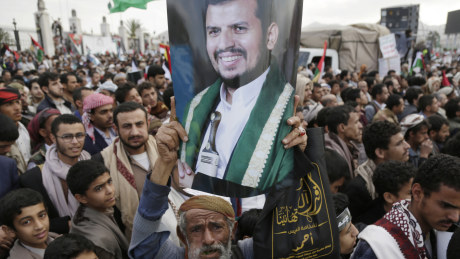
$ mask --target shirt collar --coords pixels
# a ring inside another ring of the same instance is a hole
[[[226,100],[226,96],[227,92],[225,88],[223,83],[221,84],[220,95],[221,101],[225,108],[230,109],[232,105],[236,103],[240,105],[246,106],[255,98],[257,98],[265,81],[270,68],[266,69],[259,77],[245,85],[241,86],[234,91],[232,98],[232,104],[229,104]]]

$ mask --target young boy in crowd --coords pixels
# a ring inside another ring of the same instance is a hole
[[[392,208],[393,204],[401,200],[412,198],[410,193],[412,182],[416,173],[415,167],[410,163],[395,161],[388,161],[378,165],[373,176],[373,181],[378,197],[374,200],[372,205],[368,211],[357,220],[367,225],[374,223],[382,217]]]
[[[90,160],[86,160],[78,162],[70,168],[67,177],[67,183],[70,190],[75,197],[81,204],[72,220],[71,233],[79,234],[86,237],[96,245],[96,253],[99,258],[128,258],[127,254],[129,243],[118,225],[114,217],[115,195],[115,191],[109,171],[102,163]]]
[[[95,247],[93,243],[89,240],[81,235],[73,234],[66,234],[59,237],[48,246],[45,252],[44,259],[100,259],[95,253]]]
[[[348,258],[348,255],[352,253],[358,236],[359,232],[352,222],[352,217],[350,212],[348,208],[349,203],[348,198],[345,194],[341,193],[335,193],[332,197],[334,204],[339,233],[340,251],[342,258]]]
[[[8,227],[13,231],[17,238],[9,254],[9,258],[34,259],[41,259],[44,255],[46,247],[53,241],[57,234],[53,233],[49,233],[49,221],[47,212],[41,194],[31,189],[21,188],[10,192],[0,200],[0,222]]]
[[[348,165],[346,161],[339,153],[334,150],[326,148],[325,153],[326,166],[330,187],[332,193],[337,193],[344,185],[347,180],[349,180]]]

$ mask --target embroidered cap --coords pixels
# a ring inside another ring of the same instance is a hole
[[[347,208],[338,216],[337,217],[337,221],[339,232],[341,232],[346,226],[350,221],[351,223],[352,218],[351,214],[348,208]]]
[[[406,132],[410,129],[416,126],[424,121],[424,116],[419,114],[410,114],[403,119],[400,124],[401,126],[401,132],[405,137]]]
[[[179,212],[185,212],[192,209],[202,209],[217,212],[222,214],[230,219],[234,219],[235,215],[232,207],[228,202],[221,198],[216,196],[204,195],[197,195],[189,199],[182,204],[179,209]]]

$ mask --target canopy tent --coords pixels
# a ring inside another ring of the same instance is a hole
[[[343,70],[358,71],[362,64],[366,64],[368,71],[378,70],[378,59],[382,57],[379,47],[379,37],[390,34],[390,32],[386,27],[375,24],[355,24],[346,26],[336,25],[325,25],[321,26],[315,25],[304,27],[302,30],[300,43],[301,47],[312,48],[322,48],[325,40],[328,40],[328,48],[337,50],[339,56],[339,68]]]

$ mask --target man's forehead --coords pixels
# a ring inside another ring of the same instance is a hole
[[[140,121],[145,121],[145,114],[142,110],[138,109],[135,109],[137,110],[126,112],[119,113],[118,112],[117,117],[119,124],[126,123],[136,123]]]
[[[242,15],[243,12],[248,11],[253,14],[255,18],[257,18],[256,14],[257,6],[257,0],[246,0],[248,1],[240,0],[215,0],[213,1],[211,0],[207,8],[206,17],[206,25],[212,26],[216,23],[231,23],[248,22],[243,20],[245,18],[249,18]],[[227,12],[234,8],[239,8],[240,12],[238,16],[234,17],[225,16],[224,19],[212,19],[213,24],[209,24],[210,20],[209,18],[214,17],[210,14],[215,14],[219,17],[215,17],[213,18],[223,17],[219,15],[222,12]]]
[[[187,222],[191,222],[190,223],[194,222],[207,221],[207,220],[212,221],[222,221],[226,220],[226,216],[225,216],[221,213],[209,210],[201,209],[192,209],[188,211],[187,210],[186,216]]]
[[[86,132],[82,123],[78,123],[68,124],[62,123],[60,124],[59,125],[57,133],[59,134],[59,135],[71,133]]]

